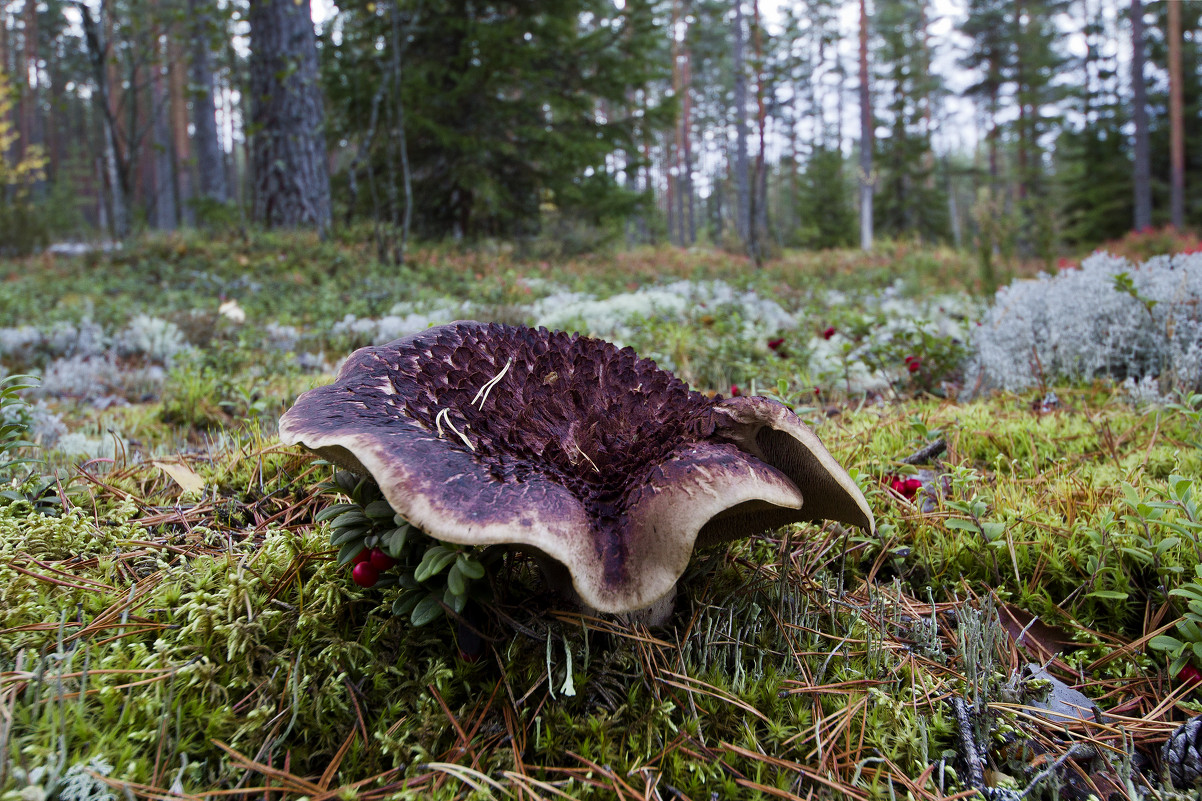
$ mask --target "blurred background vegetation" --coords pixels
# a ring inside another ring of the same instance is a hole
[[[403,261],[409,241],[503,242],[534,258],[571,256],[617,245],[712,244],[762,261],[785,248],[871,247],[879,238],[951,245],[975,252],[988,284],[998,264],[1032,258],[1047,265],[1135,229],[1197,226],[1202,210],[1202,186],[1183,177],[1201,171],[1202,4],[1129,0],[795,0],[560,0],[538,3],[445,0],[315,3],[280,0],[9,0],[0,3],[0,184],[0,251],[22,254],[60,240],[124,239],[136,232],[198,226],[242,230],[251,225],[356,229],[389,261]]]

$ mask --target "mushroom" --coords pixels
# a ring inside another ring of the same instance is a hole
[[[412,524],[438,540],[478,546],[507,545],[534,552],[553,581],[569,582],[583,605],[603,613],[627,613],[656,607],[662,619],[694,549],[799,521],[837,520],[872,532],[873,516],[853,480],[798,417],[781,404],[760,397],[708,398],[649,360],[602,340],[539,329],[459,321],[354,352],[343,365],[335,383],[305,392],[280,420],[280,441],[304,446],[346,470],[373,477],[391,506]]]

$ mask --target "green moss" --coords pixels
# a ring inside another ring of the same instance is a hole
[[[415,629],[388,613],[396,590],[360,591],[334,563],[328,528],[312,521],[324,501],[309,498],[327,474],[298,451],[278,448],[270,429],[277,407],[320,379],[278,366],[255,346],[259,328],[215,329],[199,361],[178,365],[169,391],[151,403],[103,411],[64,409],[72,423],[138,440],[152,453],[184,449],[205,490],[187,495],[159,468],[146,464],[92,465],[89,480],[64,471],[72,506],[55,517],[38,514],[30,501],[0,500],[0,713],[2,793],[19,792],[38,768],[43,790],[95,757],[111,765],[110,779],[197,794],[276,781],[221,748],[315,784],[336,758],[329,785],[340,797],[487,798],[481,776],[513,792],[547,782],[575,798],[639,797],[648,784],[692,797],[838,796],[823,779],[870,798],[895,799],[916,776],[950,794],[966,788],[953,767],[959,734],[949,699],[994,691],[1010,678],[1009,636],[984,612],[978,636],[999,642],[970,682],[963,611],[998,603],[1061,627],[1084,646],[1061,659],[1101,683],[1086,688],[1104,704],[1168,709],[1163,657],[1117,647],[1176,620],[1185,607],[1170,592],[1189,580],[1202,557],[1202,527],[1180,498],[1181,482],[1202,478],[1198,421],[1179,410],[1132,410],[1108,386],[1057,387],[1057,408],[1040,411],[1041,396],[997,396],[962,404],[923,395],[829,408],[818,404],[797,352],[781,357],[743,339],[738,318],[716,315],[702,336],[686,324],[649,321],[640,334],[702,387],[771,386],[810,420],[837,458],[852,467],[878,519],[876,536],[811,525],[763,534],[697,555],[686,576],[673,626],[653,633],[560,611],[519,559],[506,564],[517,579],[486,612],[488,642],[479,662],[459,658],[452,624]],[[0,310],[36,309],[41,322],[89,315],[109,323],[138,310],[179,318],[232,285],[252,319],[308,324],[386,312],[399,298],[468,297],[503,312],[525,299],[516,276],[537,274],[586,292],[618,292],[638,276],[691,275],[779,293],[797,307],[824,287],[892,284],[902,263],[914,294],[950,283],[958,262],[950,253],[793,257],[753,274],[725,256],[657,251],[542,268],[452,251],[420,251],[404,272],[372,263],[357,245],[272,235],[241,243],[167,237],[92,264],[61,261],[36,281],[15,268],[0,286]],[[890,475],[919,473],[900,461],[937,436],[949,442],[943,464],[913,503],[887,489]],[[1056,737],[1013,711],[997,709],[991,719],[1015,738]],[[1029,779],[1032,767],[998,746],[990,754],[1001,771]],[[85,274],[98,284],[95,299],[78,289]]]

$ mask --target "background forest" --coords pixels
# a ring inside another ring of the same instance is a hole
[[[400,260],[407,239],[549,241],[565,255],[612,243],[713,243],[760,259],[784,248],[869,247],[877,237],[974,247],[987,257],[1053,258],[1150,225],[1196,226],[1202,213],[1202,185],[1183,178],[1202,169],[1201,3],[1124,0],[799,0],[788,3],[620,0],[473,3],[459,0],[301,4],[279,0],[11,0],[0,4],[0,69],[10,103],[1,104],[0,243],[6,251],[27,251],[52,241],[199,225],[370,226],[381,254]]]

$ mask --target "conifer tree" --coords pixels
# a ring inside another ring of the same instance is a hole
[[[427,237],[521,237],[536,233],[548,214],[574,216],[595,226],[627,215],[640,201],[607,167],[607,157],[616,152],[639,153],[636,132],[641,126],[670,131],[676,104],[663,96],[664,81],[669,77],[669,41],[650,3],[632,0],[619,9],[604,0],[559,0],[537,4],[506,2],[484,6],[464,0],[439,0],[397,6],[407,33],[399,93],[412,176],[414,233]],[[336,138],[355,150],[372,124],[374,94],[389,68],[387,51],[376,49],[377,41],[391,41],[389,3],[343,3],[323,49],[323,62],[333,113],[332,128]],[[401,131],[389,130],[366,153],[357,180],[378,180],[382,204],[388,205],[386,184],[401,177],[388,175],[385,143]],[[631,100],[633,91],[653,87],[646,112]],[[367,212],[371,200],[361,195],[357,211]]]

